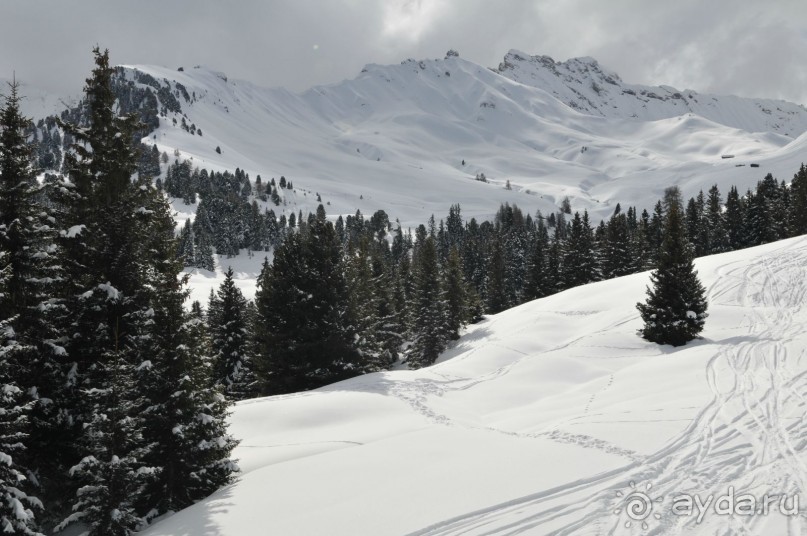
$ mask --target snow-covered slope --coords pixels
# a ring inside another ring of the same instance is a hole
[[[416,371],[398,371],[368,375],[311,392],[248,401],[235,406],[231,430],[242,441],[236,452],[243,471],[238,482],[147,530],[143,536],[259,535],[270,534],[321,535],[576,534],[806,534],[804,503],[807,491],[807,311],[807,238],[802,237],[736,252],[698,259],[697,266],[708,293],[710,315],[702,339],[681,348],[659,347],[636,336],[641,321],[633,304],[643,298],[648,273],[587,285],[498,314],[473,327],[432,367]],[[684,494],[721,497],[733,487],[736,494],[802,496],[801,516],[779,516],[779,498],[769,515],[726,516],[709,509],[702,519],[672,513],[672,503]],[[626,494],[642,490],[654,501],[646,530],[626,513]]]
[[[510,50],[496,71],[517,82],[543,89],[571,107],[584,113],[606,117],[631,118],[642,120],[654,120],[678,116],[691,112],[715,122],[751,132],[769,131],[796,137],[807,130],[807,111],[803,106],[779,100],[744,98],[703,94],[690,90],[681,91],[669,86],[656,87],[624,83],[617,74],[602,67],[594,58],[586,57],[557,62],[548,56],[531,56],[516,50]]]

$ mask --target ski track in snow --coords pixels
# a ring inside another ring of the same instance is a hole
[[[650,518],[644,534],[685,534],[698,528],[695,516],[675,516],[669,513],[669,498],[683,493],[724,495],[729,486],[761,495],[802,494],[807,490],[807,464],[802,453],[807,449],[807,358],[804,350],[795,353],[789,343],[802,332],[807,321],[807,310],[800,308],[807,294],[803,251],[795,250],[757,258],[753,264],[721,267],[717,281],[707,290],[711,305],[729,296],[748,310],[744,317],[749,333],[747,340],[728,340],[708,362],[704,372],[713,396],[684,431],[653,455],[643,457],[593,438],[558,432],[539,434],[555,440],[618,453],[634,461],[620,469],[452,518],[411,533],[409,536],[545,534],[628,534],[624,516],[614,515],[615,491],[627,489],[629,482],[653,484],[651,498],[668,498],[660,519]],[[713,534],[760,534],[769,519],[762,515],[742,518],[721,518]],[[413,384],[405,396],[430,415],[425,398],[441,391],[420,383]],[[787,520],[787,534],[807,534],[807,520],[804,513]],[[440,415],[437,422],[451,423],[449,417]],[[594,393],[585,409],[585,414],[598,393]],[[511,365],[493,374],[506,374]]]

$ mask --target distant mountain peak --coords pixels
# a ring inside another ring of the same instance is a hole
[[[547,55],[530,55],[515,49],[507,53],[495,72],[514,81],[546,91],[565,104],[581,113],[609,118],[633,119],[650,121],[680,116],[690,112],[715,122],[751,132],[758,131],[773,132],[795,138],[807,130],[807,111],[803,106],[779,100],[742,98],[738,97],[701,94],[691,90],[679,90],[668,85],[650,86],[625,83],[617,73],[603,67],[593,57],[579,57],[559,62]]]

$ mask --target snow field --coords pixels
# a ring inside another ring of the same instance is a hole
[[[804,332],[807,259],[807,238],[797,238],[696,261],[711,304],[703,339],[677,349],[645,342],[636,335],[640,322],[634,303],[643,299],[648,272],[583,286],[506,311],[473,326],[434,366],[416,371],[394,371],[363,376],[311,392],[248,401],[235,406],[231,431],[243,441],[235,452],[244,471],[238,482],[143,532],[147,535],[356,534],[638,534],[639,524],[625,529],[626,519],[618,493],[652,484],[652,496],[666,497],[646,521],[652,534],[804,534],[807,518],[777,515],[728,517],[708,513],[699,525],[694,517],[672,515],[670,501],[680,493],[721,494],[731,485],[755,495],[807,493],[807,336]]]

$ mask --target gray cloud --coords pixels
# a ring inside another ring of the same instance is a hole
[[[141,0],[134,2],[87,0],[76,2],[31,0],[0,3],[0,77],[10,77],[12,72],[30,85],[61,94],[78,93],[91,68],[91,48],[96,44],[109,48],[114,63],[148,63],[173,67],[201,64],[225,71],[229,76],[296,90],[355,76],[365,63],[396,63],[406,58],[441,57],[449,47],[457,49],[463,57],[486,66],[495,66],[510,47],[532,54],[549,54],[560,61],[575,56],[593,56],[628,82],[671,85],[700,91],[786,99],[807,104],[807,75],[801,64],[807,47],[807,4],[801,0],[775,0],[762,3],[751,0],[677,0],[673,2],[638,0],[516,0],[495,3],[488,0],[299,0],[295,1]]]

